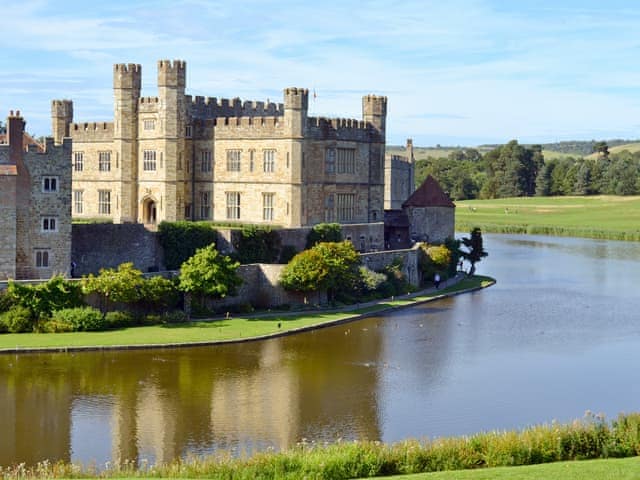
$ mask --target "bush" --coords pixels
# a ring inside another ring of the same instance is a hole
[[[440,274],[443,278],[447,278],[451,269],[452,257],[451,251],[444,245],[434,245],[420,244],[420,250],[419,267],[422,274],[423,282],[431,281],[436,273]],[[455,263],[454,265],[454,274],[455,272]]]
[[[66,324],[72,327],[74,331],[92,331],[105,330],[108,325],[103,314],[98,310],[92,307],[78,307],[74,308],[62,309],[54,312],[52,316],[52,320],[57,323],[62,325]]]
[[[155,276],[143,281],[141,289],[141,298],[138,303],[146,310],[160,311],[174,308],[180,302],[180,295],[177,286],[177,281],[172,280],[159,276]]]
[[[416,290],[407,280],[406,277],[402,271],[403,262],[401,257],[395,257],[391,263],[384,268],[383,272],[386,276],[388,285],[383,284],[380,289],[385,292],[385,296],[398,295],[405,294]]]
[[[185,323],[189,320],[187,316],[183,311],[176,310],[174,311],[165,313],[163,316],[164,323],[173,324],[181,323]]]
[[[33,318],[44,318],[49,317],[53,311],[65,308],[71,308],[80,306],[84,303],[80,283],[66,280],[61,276],[55,276],[45,282],[35,285],[24,285],[13,282],[9,282],[6,295],[9,297],[9,302],[20,305],[29,309]]]
[[[16,302],[15,298],[11,297],[5,289],[4,291],[0,291],[0,313],[6,312],[7,311],[13,306],[17,303]]]
[[[124,311],[112,311],[106,313],[105,318],[105,323],[107,328],[123,328],[132,326],[136,324],[137,320],[134,314]]]
[[[21,305],[15,305],[7,311],[1,314],[0,315],[0,324],[2,324],[5,330],[11,333],[33,332],[35,325],[35,320],[30,309]]]
[[[361,285],[363,291],[368,292],[372,292],[378,290],[387,279],[386,275],[383,273],[374,272],[364,265],[359,268],[360,281]]]
[[[321,223],[314,226],[310,231],[307,236],[306,248],[308,249],[321,242],[333,242],[337,243],[342,241],[342,233],[340,224],[336,223]]]
[[[269,227],[260,227],[251,225],[243,227],[239,236],[235,238],[234,247],[236,250],[236,257],[241,264],[258,263],[272,263],[276,261],[281,247],[280,235]]]
[[[179,221],[180,222],[161,222],[158,229],[160,243],[163,247],[165,258],[165,264],[168,270],[176,270],[180,268],[181,264],[194,255],[197,249],[204,247],[215,242],[217,234],[210,224],[205,222],[201,222]]]

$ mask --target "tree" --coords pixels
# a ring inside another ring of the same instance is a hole
[[[462,243],[468,250],[462,252],[463,258],[470,262],[471,266],[469,271],[469,275],[473,275],[475,272],[475,264],[488,255],[488,253],[484,250],[481,229],[475,226],[470,233],[470,237],[466,237],[462,238]]]
[[[340,224],[336,223],[321,223],[312,227],[307,236],[306,248],[308,249],[321,242],[342,242],[342,233]]]
[[[274,263],[278,258],[281,247],[281,240],[277,231],[273,230],[269,227],[260,227],[252,225],[243,227],[241,232],[234,242],[238,260],[243,264],[256,263]]]
[[[101,311],[105,310],[107,301],[131,304],[139,301],[142,297],[143,291],[144,279],[141,271],[134,268],[133,263],[128,262],[119,265],[116,269],[100,269],[99,275],[95,276],[92,274],[82,278],[82,289],[85,294],[95,293],[99,295],[101,299]]]
[[[339,289],[350,290],[355,288],[358,278],[358,267],[361,261],[358,253],[349,241],[341,242],[320,242],[313,247],[296,255],[283,270],[280,280],[281,285],[286,289],[301,292],[321,291],[326,290],[328,298],[331,302],[335,298],[335,294]]]
[[[201,297],[208,296],[219,298],[235,294],[237,287],[241,285],[242,279],[238,276],[236,271],[240,264],[229,257],[221,254],[215,249],[215,244],[211,244],[205,247],[198,249],[194,255],[183,263],[180,269],[179,282],[179,289],[188,294],[194,294]]]
[[[600,157],[608,158],[610,151],[609,153],[609,148],[607,142],[603,141],[598,141],[600,142],[596,142],[593,146],[593,151],[594,153],[598,153]]]

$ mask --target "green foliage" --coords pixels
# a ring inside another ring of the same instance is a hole
[[[133,326],[137,323],[136,317],[133,313],[125,311],[110,311],[105,314],[105,325],[107,329],[119,328],[123,328]]]
[[[137,303],[144,309],[157,311],[164,310],[169,310],[175,307],[180,302],[180,297],[177,285],[177,281],[170,280],[158,275],[144,280],[140,292],[140,298]]]
[[[470,262],[471,266],[469,273],[472,276],[475,272],[475,264],[488,255],[488,253],[484,250],[481,229],[477,227],[470,232],[470,237],[462,238],[462,244],[468,249],[462,253],[462,254],[465,259]]]
[[[34,318],[45,318],[50,316],[53,311],[63,308],[70,308],[83,305],[84,304],[80,285],[76,282],[66,280],[61,276],[55,276],[45,282],[35,285],[25,285],[10,281],[7,290],[7,294],[9,304],[17,304],[29,309]]]
[[[170,270],[175,270],[179,268],[181,264],[194,255],[197,249],[210,245],[216,241],[216,232],[208,222],[196,222],[180,221],[178,222],[161,222],[158,229],[160,243],[163,247],[166,267]]]
[[[280,282],[285,289],[302,292],[319,291],[327,291],[328,297],[330,301],[334,299],[336,291],[340,290],[351,291],[355,289],[358,276],[358,267],[360,260],[358,253],[349,241],[341,242],[322,242],[296,255],[283,270]]]
[[[384,283],[388,280],[384,273],[375,272],[364,266],[359,267],[359,268],[359,277],[362,288],[365,292],[374,292],[380,289]]]
[[[14,305],[7,311],[1,314],[0,315],[0,331],[4,330],[10,333],[15,333],[30,332],[34,330],[36,318],[35,320],[30,309],[22,305]]]
[[[392,262],[383,269],[383,273],[387,276],[387,282],[381,286],[381,290],[385,293],[385,296],[397,295],[409,293],[415,290],[415,289],[408,281],[402,270],[403,262],[401,257],[395,257]]]
[[[306,248],[308,249],[321,242],[332,242],[336,243],[342,241],[342,232],[340,224],[336,223],[321,223],[312,227],[307,236]]]
[[[234,244],[236,251],[236,257],[241,264],[258,263],[273,263],[278,259],[278,255],[281,247],[281,241],[278,232],[268,227],[262,227],[250,225],[242,228],[241,233]]]
[[[8,294],[7,290],[4,290],[0,291],[0,313],[6,312],[8,310],[14,305],[16,304],[16,299]]]
[[[288,264],[291,260],[298,252],[295,246],[291,245],[283,245],[279,256],[278,263],[283,264]]]
[[[431,281],[436,273],[440,274],[443,279],[449,276],[450,269],[452,262],[452,251],[445,245],[435,245],[421,244],[420,246],[419,267],[422,274],[423,282]]]
[[[589,415],[585,419],[566,424],[557,423],[530,427],[520,431],[487,432],[468,436],[419,441],[411,439],[392,444],[370,441],[338,442],[326,445],[304,442],[286,451],[257,453],[248,458],[229,455],[215,455],[191,461],[177,460],[172,463],[156,465],[139,470],[135,462],[104,471],[78,471],[77,465],[50,464],[37,467],[24,467],[10,478],[135,478],[288,479],[314,478],[334,480],[379,477],[447,471],[530,465],[562,461],[615,458],[637,456],[640,451],[640,413],[620,414],[615,421],[609,424],[600,416]],[[514,478],[553,478],[539,475],[528,475],[529,469],[512,473]],[[635,478],[636,461],[627,465],[625,478]],[[554,478],[565,478],[570,464],[563,464]],[[606,478],[615,478],[619,464],[614,469]],[[482,474],[481,478],[489,478],[494,472],[490,471]]]
[[[53,312],[52,320],[55,324],[62,325],[67,325],[71,327],[73,331],[95,331],[104,330],[108,325],[103,314],[98,310],[92,307],[86,307],[66,308]]]
[[[182,291],[199,295],[205,295],[217,298],[222,298],[228,295],[233,295],[242,282],[236,271],[239,266],[238,262],[233,261],[230,257],[221,255],[215,248],[215,243],[196,250],[196,254],[183,263],[180,269],[179,287]]]
[[[119,265],[116,269],[100,269],[99,275],[95,276],[92,274],[82,278],[82,288],[85,294],[97,293],[104,300],[112,302],[118,302],[131,304],[143,299],[144,289],[144,278],[141,271],[134,268],[133,263],[128,262]]]
[[[484,158],[487,170],[487,182],[483,187],[483,198],[492,198],[513,197],[527,195],[533,195],[535,191],[535,182],[538,172],[544,163],[540,145],[529,147],[519,145],[515,139],[510,142],[487,153]]]

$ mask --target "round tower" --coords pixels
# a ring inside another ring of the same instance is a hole
[[[70,100],[53,100],[51,107],[52,135],[56,144],[62,144],[62,138],[69,137],[69,124],[73,122],[73,102]]]

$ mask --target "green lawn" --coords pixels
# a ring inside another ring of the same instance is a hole
[[[397,480],[543,480],[555,479],[564,480],[625,480],[640,479],[640,457],[631,457],[633,458],[562,462],[538,465],[457,471],[387,477],[383,478]]]
[[[479,226],[486,232],[554,234],[558,235],[627,240],[640,240],[640,196],[574,196],[570,197],[524,197],[488,200],[456,201],[456,230],[465,232],[474,226]]]
[[[94,346],[110,346],[119,345],[123,346],[153,344],[167,344],[240,340],[285,332],[291,330],[311,327],[357,317],[363,315],[430,300],[437,296],[490,285],[493,281],[487,277],[477,276],[463,280],[449,288],[411,298],[401,298],[381,301],[376,304],[343,312],[334,313],[322,312],[303,312],[295,314],[285,314],[263,318],[238,315],[230,318],[211,321],[197,321],[181,324],[145,326],[99,332],[41,333],[0,334],[0,351],[5,349],[49,347],[56,348]]]

